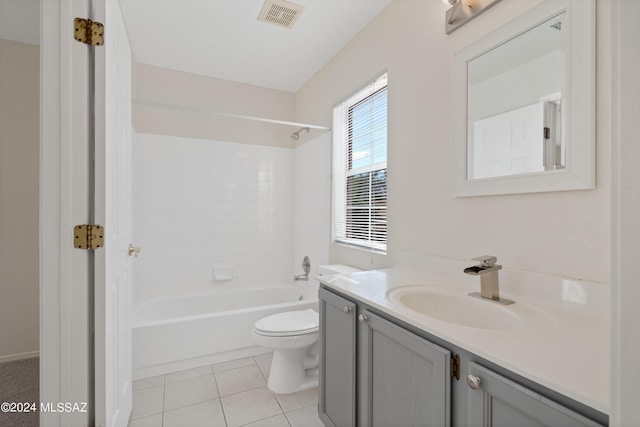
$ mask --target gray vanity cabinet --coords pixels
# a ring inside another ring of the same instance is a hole
[[[326,427],[429,427],[522,427],[545,426],[550,427],[603,426],[609,424],[607,416],[503,369],[445,341],[381,313],[362,303],[356,303],[322,287],[319,291],[320,337],[320,365],[319,416]]]
[[[320,336],[320,372],[319,417],[326,426],[346,427],[359,426],[409,426],[422,427],[431,426],[446,427],[450,425],[450,352],[398,326],[367,310],[358,311],[354,303],[322,288],[319,291]],[[356,366],[360,380],[356,391]]]
[[[469,375],[468,414],[469,426],[490,427],[511,427],[515,426],[530,427],[544,426],[555,427],[568,427],[601,426],[601,425],[575,412],[548,399],[543,396],[471,361],[469,367]]]
[[[354,303],[322,288],[319,293],[320,347],[319,384],[320,391],[318,408],[320,418],[326,427],[344,427],[355,426],[356,418],[356,324],[357,309]]]
[[[450,352],[400,327],[365,309],[359,312],[359,382],[358,396],[360,407],[358,425],[363,427],[384,426],[423,427],[432,426],[445,427],[450,426]]]

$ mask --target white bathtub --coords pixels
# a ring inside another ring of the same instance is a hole
[[[289,285],[249,288],[157,299],[145,302],[136,307],[132,326],[133,354],[133,378],[138,379],[257,354],[267,351],[254,345],[251,339],[251,331],[256,320],[279,312],[312,308],[317,309],[317,287],[308,282],[299,286]]]

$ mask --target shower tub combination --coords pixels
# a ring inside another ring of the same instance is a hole
[[[262,353],[265,349],[255,346],[251,339],[251,331],[256,321],[267,316],[286,311],[310,309],[318,310],[317,286],[306,283],[302,285],[288,285],[247,288],[157,299],[141,303],[136,308],[132,327],[133,353],[133,376],[134,380]]]

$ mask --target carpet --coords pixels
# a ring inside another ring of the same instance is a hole
[[[14,407],[10,409],[15,410],[26,404],[30,405],[34,403],[39,407],[39,357],[32,358],[0,363],[0,404],[7,402]],[[10,412],[0,411],[0,426],[5,427],[39,427],[39,410],[33,411],[29,408],[26,412]]]

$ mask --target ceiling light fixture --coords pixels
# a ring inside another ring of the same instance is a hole
[[[448,3],[453,6],[446,11],[445,20],[445,32],[448,34],[470,21],[502,0],[448,0]]]

